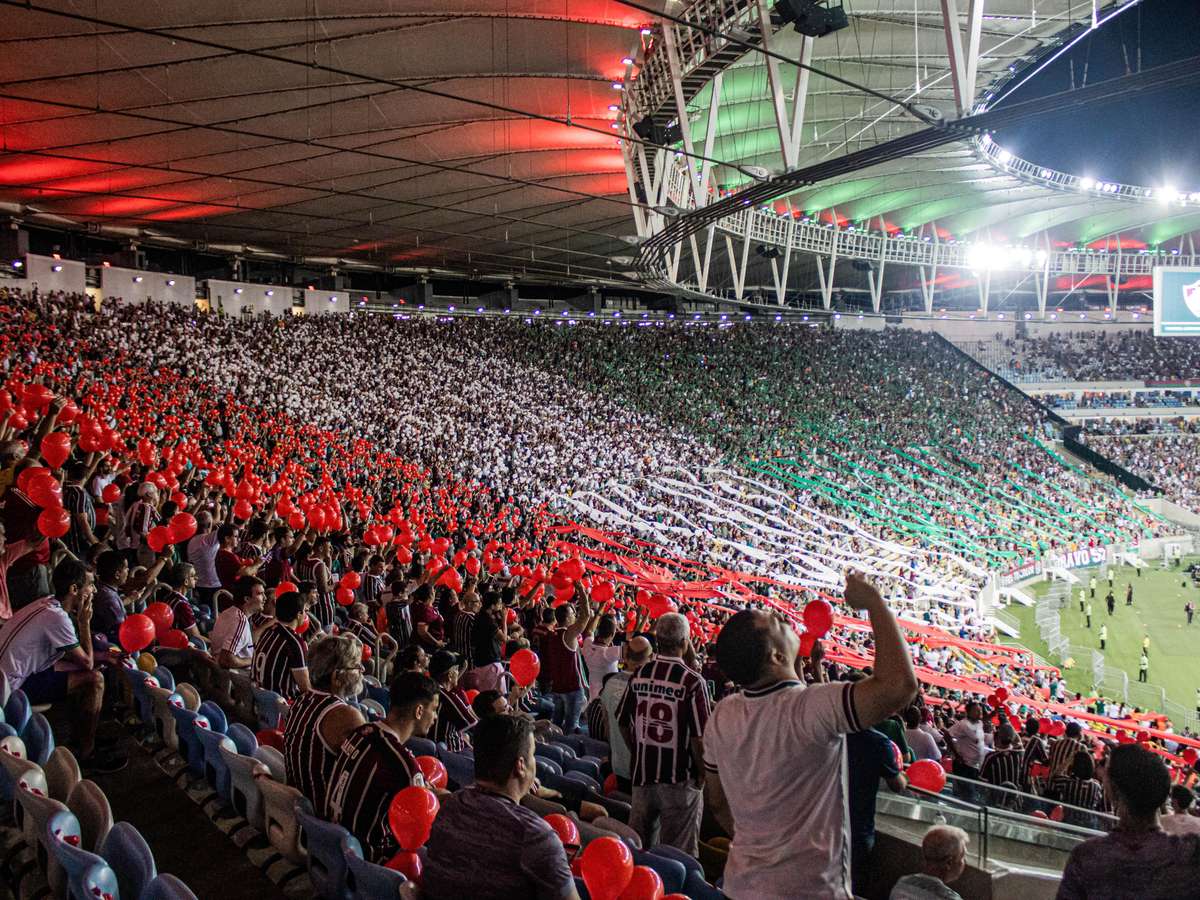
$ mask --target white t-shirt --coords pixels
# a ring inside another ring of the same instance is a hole
[[[949,729],[949,733],[954,739],[956,753],[966,765],[976,769],[980,768],[987,752],[982,723],[974,722],[964,718]]]
[[[622,648],[614,646],[597,644],[589,637],[584,639],[581,651],[582,656],[587,669],[589,696],[589,702],[599,697],[605,674],[617,672]]]
[[[1175,814],[1160,816],[1159,821],[1161,828],[1169,834],[1200,834],[1200,818],[1189,814]]]
[[[734,900],[785,900],[797,897],[797,885],[805,885],[809,896],[845,900],[850,899],[848,797],[844,733],[861,729],[853,703],[852,683],[844,682],[807,686],[788,680],[760,690],[750,690],[721,699],[710,716],[703,738],[706,771],[718,774],[737,828],[724,874],[723,892]]]
[[[215,529],[207,533],[198,535],[190,539],[187,545],[187,557],[190,564],[195,567],[198,587],[208,589],[214,589],[222,587],[215,568],[215,561],[219,548],[217,532]]]
[[[53,596],[37,600],[15,613],[0,630],[0,670],[7,680],[10,691],[19,689],[30,676],[49,669],[70,650],[80,644],[72,620]]]
[[[221,649],[227,650],[235,657],[247,658],[253,656],[253,640],[250,620],[238,606],[229,606],[217,616],[210,637],[210,647],[214,659]]]
[[[906,728],[905,733],[906,738],[914,754],[915,760],[931,760],[940,761],[942,757],[935,740],[927,731],[919,728]]]

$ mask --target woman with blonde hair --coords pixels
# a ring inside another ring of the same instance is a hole
[[[347,735],[365,721],[359,710],[348,702],[358,697],[364,686],[361,642],[353,635],[342,634],[318,640],[308,648],[307,665],[312,688],[298,697],[288,715],[284,730],[284,754],[287,783],[295,787],[315,805],[320,805],[341,744]]]

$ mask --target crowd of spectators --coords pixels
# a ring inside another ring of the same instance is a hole
[[[1167,498],[1187,508],[1200,511],[1200,434],[1187,433],[1183,434],[1126,434],[1122,435],[1086,434],[1086,443],[1100,453],[1162,490]]]
[[[6,546],[0,672],[40,703],[75,700],[73,739],[87,771],[117,771],[125,760],[96,741],[107,671],[123,664],[122,622],[158,599],[172,611],[183,669],[247,669],[255,685],[293,701],[282,743],[290,781],[322,816],[351,830],[369,858],[386,863],[400,845],[385,822],[393,794],[426,780],[408,745],[415,737],[474,752],[476,784],[444,799],[428,848],[428,883],[436,896],[574,896],[567,851],[523,800],[556,795],[537,783],[534,746],[549,730],[606,732],[607,769],[632,799],[631,825],[648,847],[659,841],[693,856],[705,834],[704,810],[732,837],[723,890],[731,897],[790,896],[799,882],[821,896],[849,897],[852,860],[856,879],[868,879],[879,777],[904,790],[900,761],[949,753],[963,779],[1007,782],[1019,750],[1024,787],[1030,745],[1021,746],[1004,717],[1030,715],[1022,703],[984,705],[964,691],[935,685],[917,694],[918,669],[1007,683],[1018,696],[1049,698],[1058,689],[1028,655],[967,661],[944,644],[907,635],[892,607],[974,639],[989,636],[964,605],[930,592],[929,567],[969,585],[979,566],[942,564],[951,541],[887,528],[903,502],[908,515],[972,535],[988,565],[995,554],[1085,540],[1084,520],[1118,538],[1158,527],[1099,482],[1068,468],[1036,441],[1044,423],[1010,390],[926,339],[903,331],[881,337],[801,329],[525,326],[522,322],[396,320],[388,317],[232,319],[108,303],[99,312],[83,297],[9,295],[0,305],[6,388],[0,467]],[[698,559],[715,568],[772,570],[763,526],[800,510],[808,517],[799,551],[814,562],[775,570],[799,580],[822,566],[842,576],[803,587],[810,594],[841,589],[851,617],[827,660],[820,641],[805,658],[787,613],[798,611],[792,585],[775,598],[728,589],[709,603],[681,597],[649,627],[640,592],[621,584],[612,598],[593,602],[594,584],[548,576],[570,554],[556,544],[554,511],[582,512],[586,497],[619,496],[661,527],[674,513],[711,518],[709,531],[667,538],[640,552],[680,576]],[[963,871],[965,843],[953,831],[935,831],[925,846],[924,870],[901,897],[953,881]],[[1090,779],[1073,755],[1061,773],[1062,742],[1048,747],[1046,795],[1068,800]],[[670,467],[719,470],[719,479],[692,481],[673,508],[659,475]],[[384,715],[359,704],[367,672],[400,674],[391,681]],[[543,662],[538,682],[517,685],[504,660],[533,647]],[[863,761],[847,823],[840,780],[847,753]],[[794,457],[802,490],[754,463]],[[51,481],[58,475],[65,519],[61,532],[39,510],[55,511]],[[875,479],[855,500],[835,492],[859,473]],[[194,518],[193,535],[162,541],[180,514]],[[68,435],[68,455],[51,464],[46,439]],[[845,572],[859,555],[872,562],[871,580]],[[1126,783],[1158,777],[1150,756]],[[693,489],[720,482],[720,502]],[[521,571],[522,561],[538,562],[541,575]]]
[[[972,353],[990,354],[989,359],[1001,360],[1000,368],[1027,381],[1060,381],[1083,382],[1112,381],[1182,381],[1195,378],[1200,369],[1200,351],[1195,342],[1185,339],[1156,337],[1148,326],[1143,328],[1108,328],[1074,332],[1065,330],[1038,337],[1009,337],[977,342],[969,348]]]

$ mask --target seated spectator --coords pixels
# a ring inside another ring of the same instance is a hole
[[[415,643],[405,646],[397,655],[397,665],[400,672],[412,672],[427,673],[429,666],[429,655],[421,645]]]
[[[342,743],[354,729],[364,724],[364,718],[356,707],[347,702],[358,697],[363,688],[362,645],[354,636],[343,634],[314,643],[308,654],[308,668],[313,687],[299,696],[290,710],[284,726],[284,757],[288,784],[296,788],[316,806],[322,802]]]
[[[1020,781],[1024,763],[1024,753],[1018,742],[1015,731],[1010,724],[1005,723],[996,728],[993,740],[995,749],[986,756],[980,771],[980,780],[998,786],[1008,782],[1016,784]]]
[[[960,828],[946,825],[936,825],[927,832],[923,840],[921,849],[922,869],[921,873],[906,875],[899,879],[889,895],[889,900],[962,900],[959,894],[947,885],[957,880],[966,868],[966,853],[969,840],[967,833]]]
[[[1089,840],[1075,847],[1068,860],[1058,892],[1058,900],[1094,900],[1098,898],[1136,897],[1140,900],[1174,900],[1195,895],[1196,886],[1200,879],[1200,834],[1169,834],[1160,827],[1159,811],[1168,798],[1171,785],[1170,774],[1160,757],[1137,744],[1124,744],[1113,749],[1106,770],[1106,790],[1119,820],[1117,828],[1109,834]]]
[[[275,619],[256,638],[252,668],[252,679],[258,688],[274,691],[288,700],[311,689],[307,667],[305,644],[295,632],[303,617],[301,594],[289,591],[276,599]]]
[[[186,595],[196,588],[196,570],[190,563],[177,563],[165,570],[161,580],[170,589],[165,601],[174,613],[174,628],[183,631],[190,639],[195,638],[206,644],[207,640],[201,633],[195,608]]]
[[[475,783],[444,799],[428,840],[422,888],[428,897],[469,897],[478,900],[507,900],[511,898],[558,898],[572,900],[578,897],[563,845],[551,827],[538,814],[520,804],[535,782],[536,770],[533,730],[527,720],[502,714],[483,719],[475,730]]]
[[[1061,803],[1095,811],[1105,809],[1105,794],[1100,782],[1095,779],[1095,765],[1092,755],[1085,751],[1079,751],[1075,756],[1067,773],[1050,779],[1046,789],[1047,796]]]
[[[1191,788],[1181,784],[1171,786],[1169,813],[1160,817],[1160,825],[1165,832],[1172,834],[1200,833],[1200,817],[1193,815],[1193,807],[1195,803],[1195,794]]]
[[[1081,738],[1082,732],[1082,727],[1078,721],[1071,721],[1067,723],[1064,735],[1052,741],[1049,748],[1049,778],[1053,778],[1067,774],[1077,754],[1081,752],[1086,752],[1090,749]]]
[[[709,804],[719,824],[733,837],[722,890],[734,900],[793,896],[801,883],[815,896],[846,900],[851,896],[846,836],[845,734],[869,727],[909,704],[918,688],[907,646],[894,616],[875,587],[855,573],[849,573],[844,597],[850,608],[868,610],[874,638],[875,660],[873,674],[860,682],[804,685],[795,674],[800,639],[785,618],[767,610],[738,611],[723,627],[716,642],[720,669],[744,691],[727,697],[716,706],[704,735],[704,752]],[[746,753],[746,738],[753,733],[757,751]]]
[[[230,602],[218,615],[210,636],[210,650],[219,666],[229,669],[244,669],[250,667],[254,654],[253,617],[262,611],[266,595],[265,587],[262,581],[252,576],[242,576],[235,585]]]
[[[93,575],[80,561],[67,557],[56,566],[52,579],[54,594],[24,606],[0,630],[0,672],[5,676],[10,691],[22,690],[33,704],[53,704],[71,698],[77,707],[73,736],[81,766],[94,773],[116,772],[128,763],[124,756],[114,752],[102,753],[96,750],[96,735],[104,693],[104,680],[94,653],[91,635],[92,605],[94,593]]]
[[[379,652],[384,660],[390,659],[394,655],[398,648],[393,638],[386,633],[380,634],[371,623],[368,606],[363,603],[355,603],[350,606],[348,620],[344,630],[358,637],[362,644],[372,648],[372,653],[378,642]]]
[[[908,744],[912,751],[914,760],[931,760],[940,761],[943,755],[933,735],[921,727],[921,713],[919,707],[911,706],[904,711],[905,729],[905,734]]]
[[[120,624],[126,619],[126,611],[121,592],[129,575],[129,566],[125,554],[117,550],[104,550],[97,559],[96,568],[96,578],[97,584],[91,623],[93,636],[103,635],[111,645],[118,646],[118,631]]]
[[[433,739],[446,745],[447,749],[453,752],[460,752],[470,746],[470,739],[467,733],[477,720],[463,690],[459,685],[461,661],[458,655],[447,650],[438,650],[430,659],[429,674],[437,684],[440,698],[438,716]]]
[[[428,676],[406,672],[396,677],[390,688],[390,708],[385,718],[359,726],[349,734],[340,747],[319,812],[322,818],[345,827],[359,839],[365,856],[369,861],[384,865],[399,849],[388,823],[387,812],[394,793],[413,784],[425,786],[414,756],[404,743],[413,736],[427,736],[437,718],[439,701],[437,686]]]
[[[418,586],[411,595],[412,601],[409,608],[415,639],[426,651],[431,653],[445,646],[444,620],[433,604],[433,588],[427,583]]]

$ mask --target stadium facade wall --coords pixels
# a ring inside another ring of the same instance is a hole
[[[84,262],[31,254],[24,256],[24,278],[0,282],[0,286],[30,291],[36,286],[40,293],[53,292],[83,293],[86,285],[86,267]],[[54,267],[61,267],[59,272],[54,271]]]
[[[294,288],[282,285],[271,285],[210,279],[203,283],[212,311],[222,311],[228,315],[237,315],[247,308],[255,314],[269,312],[274,315],[292,314]]]
[[[305,290],[303,302],[305,315],[324,315],[338,313],[348,313],[350,309],[350,294],[346,291]]]
[[[101,267],[100,272],[100,291],[103,299],[116,298],[125,302],[139,303],[150,301],[193,308],[196,298],[195,278],[190,277],[118,267]]]

